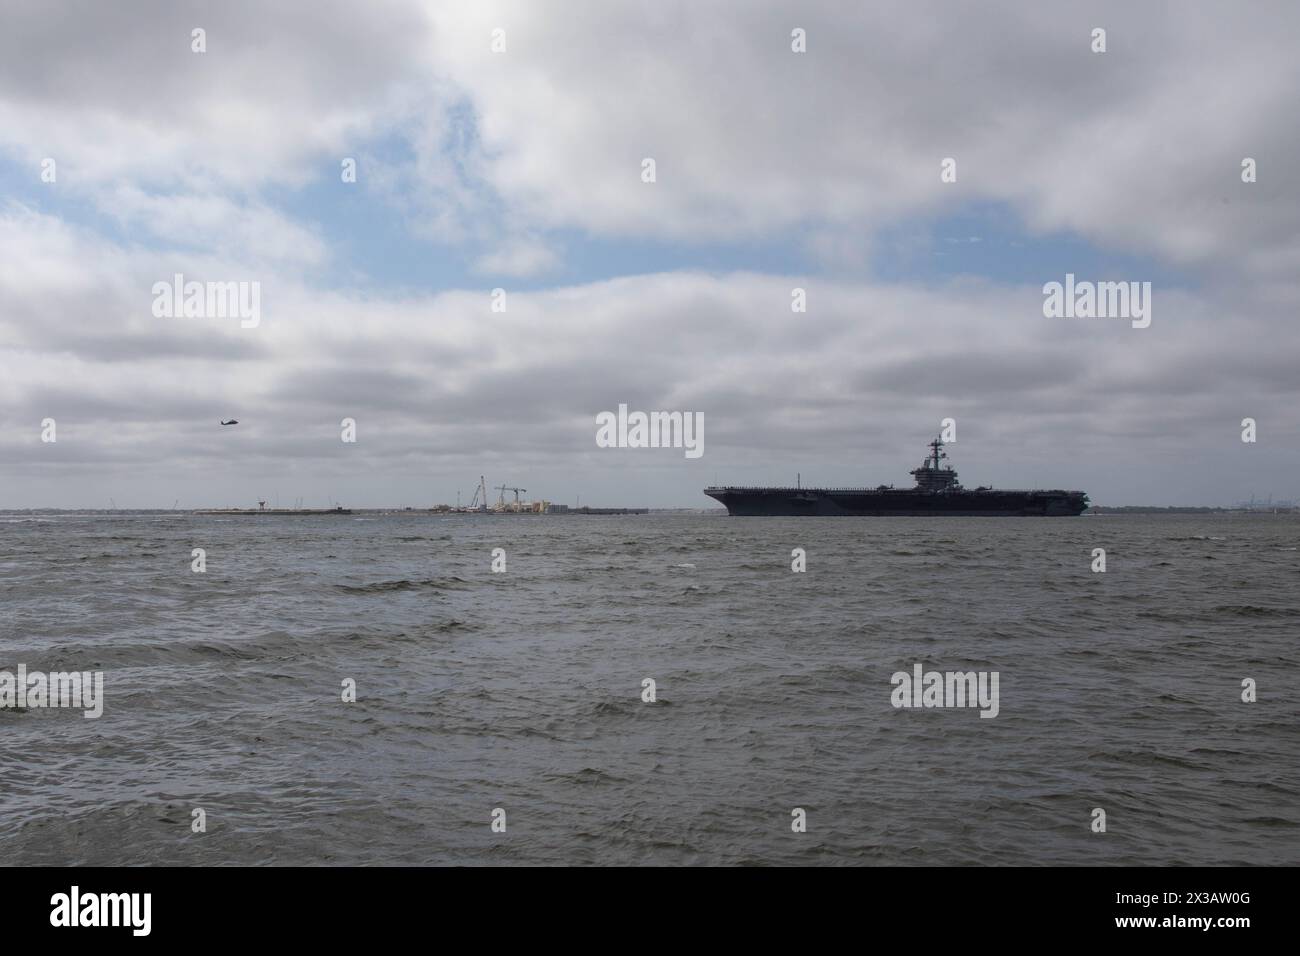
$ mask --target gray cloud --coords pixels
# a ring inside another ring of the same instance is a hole
[[[1289,174],[1300,154],[1292,113],[1300,80],[1291,42],[1300,14],[1284,3],[1228,8],[1102,4],[1081,12],[1034,4],[654,4],[515,4],[239,4],[9,5],[0,45],[0,150],[32,170],[43,155],[59,157],[61,189],[107,219],[125,239],[11,202],[0,208],[0,504],[247,503],[268,492],[373,505],[449,500],[483,471],[563,501],[576,492],[612,503],[707,505],[698,488],[712,480],[787,480],[795,472],[833,483],[901,481],[941,417],[959,419],[958,465],[973,482],[1083,486],[1101,501],[1232,501],[1277,474],[1279,495],[1300,461],[1296,374],[1300,196]],[[375,158],[373,202],[399,202],[414,232],[450,242],[501,239],[477,264],[500,274],[542,274],[564,260],[555,228],[600,238],[795,241],[835,265],[844,279],[678,271],[511,294],[508,313],[490,313],[485,292],[322,291],[312,280],[337,264],[328,230],[276,207],[279,190],[337,174],[338,159],[392,137],[410,147],[409,162]],[[1135,331],[1123,320],[1045,320],[1039,287],[969,279],[926,286],[875,281],[861,271],[881,226],[963,207],[969,200],[1008,204],[1032,230],[1058,230],[1195,275],[1196,290],[1159,287],[1153,327]],[[706,458],[595,449],[594,414],[620,404],[705,412]],[[262,282],[265,319],[256,330],[227,321],[155,319],[149,309],[151,284],[181,271],[190,277]],[[1260,445],[1244,446],[1236,437],[1242,416],[1260,419]],[[809,313],[789,312],[791,286],[809,287]],[[191,27],[208,29],[209,54],[189,53]],[[938,161],[958,158],[958,184],[939,183]],[[38,441],[43,417],[59,419],[58,445]],[[337,440],[343,416],[359,421],[355,447]],[[791,27],[808,29],[809,53],[789,52]],[[1110,52],[1091,54],[1089,31],[1106,26]],[[1256,157],[1261,181],[1241,184],[1239,162]],[[490,29],[507,29],[508,53],[488,52]],[[642,157],[658,159],[659,182],[639,182]],[[214,419],[234,414],[241,426],[221,432]]]

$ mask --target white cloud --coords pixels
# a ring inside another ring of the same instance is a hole
[[[1294,355],[1300,195],[1289,178],[1300,140],[1290,116],[1299,84],[1291,40],[1299,14],[1288,4],[1170,9],[1109,3],[1078,14],[1052,5],[693,3],[331,3],[74,5],[10,2],[0,43],[0,148],[37,176],[41,156],[59,160],[57,197],[86,202],[128,235],[123,242],[12,203],[0,210],[0,435],[10,490],[68,495],[130,471],[150,494],[217,466],[245,499],[281,467],[352,477],[378,505],[389,491],[373,474],[473,472],[478,455],[555,474],[579,472],[613,492],[639,467],[655,473],[660,503],[698,503],[699,473],[593,455],[585,430],[593,413],[621,402],[703,410],[710,420],[708,462],[756,479],[800,462],[838,478],[897,474],[898,458],[944,414],[975,423],[962,458],[989,480],[1035,478],[996,471],[1002,461],[1052,469],[1067,455],[1088,490],[1167,498],[1170,475],[1142,452],[1153,439],[1205,467],[1176,469],[1191,500],[1244,481],[1234,423],[1252,414],[1268,436],[1296,436]],[[475,270],[505,276],[553,275],[563,263],[555,233],[679,242],[790,240],[846,275],[864,275],[882,227],[981,200],[1012,204],[1034,230],[1073,230],[1104,250],[1155,255],[1195,272],[1197,291],[1157,290],[1153,327],[1043,320],[1039,289],[964,282],[927,290],[874,282],[748,274],[655,274],[511,295],[508,313],[490,313],[486,290],[403,297],[384,288],[326,293],[310,281],[336,262],[328,231],[285,212],[284,191],[337,174],[342,155],[362,158],[358,201],[379,203],[419,236],[463,247]],[[201,278],[262,281],[263,326],[153,319],[150,286],[178,271]],[[50,408],[68,420],[58,451],[33,445],[33,425]],[[352,460],[338,459],[336,422],[356,415],[364,436]],[[214,446],[207,423],[233,413],[246,425]],[[1104,19],[1111,52],[1089,53],[1090,28]],[[809,288],[809,314],[789,312],[791,285]],[[939,183],[939,159],[958,158],[958,183]],[[1260,182],[1240,183],[1240,158],[1258,159]],[[209,53],[189,52],[189,30],[207,28]],[[792,26],[808,30],[808,54],[789,52]],[[658,183],[640,182],[641,159],[657,159]],[[494,27],[507,30],[507,53],[489,52]],[[1111,476],[1121,465],[1137,484],[1122,489]]]
[[[421,62],[428,38],[423,14],[409,3],[378,0],[361,6],[342,0],[268,5],[244,0],[221,3],[145,1],[125,6],[86,1],[53,9],[38,0],[7,2],[4,31],[0,35],[0,141],[33,163],[48,155],[59,161],[60,181],[71,187],[111,187],[126,182],[173,189],[230,188],[246,192],[264,183],[300,183],[317,174],[313,164],[330,155],[336,156],[396,110],[402,85],[414,77],[409,64]],[[207,53],[192,53],[190,31],[200,24],[207,32]]]
[[[475,263],[476,270],[482,273],[515,277],[529,277],[552,271],[560,264],[560,258],[554,250],[541,241],[534,238],[507,240],[499,247],[477,259]]]
[[[800,224],[876,224],[972,198],[1011,201],[1035,228],[1075,230],[1101,243],[1190,263],[1220,262],[1224,255],[1293,270],[1300,261],[1296,192],[1285,178],[1300,145],[1290,114],[1300,81],[1290,39],[1300,16],[1289,4],[1264,4],[1239,17],[1217,7],[1163,8],[1112,2],[1075,14],[1050,5],[913,3],[856,5],[761,2],[630,6],[593,2],[567,4],[561,18],[545,3],[436,4],[437,66],[463,89],[478,111],[487,179],[512,208],[537,225],[580,227],[601,235],[656,235],[675,239],[732,238],[778,233]],[[1270,178],[1248,187],[1240,182],[1240,159],[1260,156]],[[1110,52],[1096,55],[1088,47],[1093,21],[1108,24]],[[788,30],[796,23],[808,30],[808,53],[791,53]],[[495,25],[507,29],[508,52],[491,54],[486,38]],[[958,183],[939,182],[940,158],[958,159]],[[658,183],[642,184],[639,163],[647,155],[657,160]]]
[[[102,195],[101,208],[116,219],[133,234],[181,248],[202,249],[209,254],[253,262],[273,262],[286,265],[319,266],[329,257],[326,246],[319,234],[261,203],[239,203],[218,195],[149,195],[132,186],[124,186]]]
[[[706,464],[736,478],[775,478],[778,461],[827,478],[898,478],[918,444],[949,414],[963,423],[963,467],[983,480],[1082,484],[1095,494],[1115,493],[1111,469],[1118,460],[1139,489],[1167,487],[1168,474],[1139,450],[1152,439],[1204,461],[1196,481],[1226,482],[1240,417],[1258,415],[1273,436],[1300,432],[1290,357],[1300,346],[1300,330],[1270,314],[1276,333],[1261,341],[1258,312],[1235,313],[1186,293],[1159,293],[1152,328],[1134,331],[1126,320],[1044,319],[1041,290],[965,280],[939,289],[816,279],[807,315],[789,312],[791,276],[666,273],[510,295],[506,313],[492,313],[486,290],[403,297],[320,292],[285,274],[268,278],[261,327],[243,330],[235,320],[153,318],[148,287],[176,258],[166,251],[124,249],[40,215],[12,208],[0,221],[0,361],[5,367],[0,428],[9,486],[35,495],[52,476],[134,474],[137,488],[202,487],[203,475],[219,467],[224,488],[257,495],[258,477],[292,467],[306,484],[330,476],[386,475],[366,490],[370,504],[385,504],[393,474],[429,476],[475,471],[481,458],[540,474],[578,474],[612,498],[630,462],[594,453],[594,413],[618,405],[703,411],[709,423]],[[659,504],[695,504],[702,473],[647,460],[630,465],[664,472],[655,484]],[[232,439],[213,440],[215,420],[232,415],[240,419],[238,465],[230,459]],[[336,430],[341,417],[356,417],[364,439],[342,458]],[[39,445],[35,425],[48,414],[60,421],[60,448]],[[208,259],[205,274],[224,278],[238,264]]]
[[[326,4],[137,4],[128,11],[86,2],[56,22],[44,3],[11,4],[0,46],[0,140],[35,170],[41,156],[55,156],[67,189],[117,189],[125,182],[152,194],[232,190],[244,193],[336,175],[338,160],[377,136],[406,136],[417,154],[391,187],[414,207],[413,227],[448,242],[467,237],[510,245],[559,226],[608,235],[702,240],[770,237],[796,227],[859,230],[970,199],[1010,201],[1034,228],[1075,230],[1097,242],[1191,264],[1284,273],[1300,264],[1296,194],[1285,178],[1300,150],[1300,132],[1288,119],[1300,82],[1290,40],[1300,16],[1290,3],[1258,4],[1239,16],[1221,7],[1100,4],[1083,13],[1024,3],[785,4],[774,0],[644,7],[595,2],[472,2],[355,4],[334,0]],[[191,54],[188,30],[201,20],[208,31],[209,53]],[[1238,164],[1248,154],[1260,162],[1260,182],[1241,184]],[[1089,51],[1091,25],[1106,21],[1110,51]],[[788,33],[796,20],[808,33],[808,53],[791,53]],[[939,159],[958,159],[958,183],[939,183]],[[658,183],[640,182],[640,163],[647,156],[657,159]],[[491,30],[506,29],[507,53],[489,51]]]

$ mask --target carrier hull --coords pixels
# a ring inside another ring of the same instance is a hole
[[[922,492],[907,490],[866,491],[844,490],[754,488],[705,488],[704,493],[722,503],[733,516],[812,516],[917,517],[928,516],[1059,517],[1076,516],[1088,507],[1087,495],[1079,491],[995,491]]]
[[[909,490],[884,485],[874,488],[707,487],[703,492],[723,504],[732,516],[826,517],[851,516],[877,517],[976,516],[1003,517],[1076,517],[1089,506],[1088,496],[1080,490],[1016,490],[985,487],[968,490],[960,485],[956,471],[945,463],[944,442],[937,438],[930,443],[930,453],[912,473],[917,485]]]

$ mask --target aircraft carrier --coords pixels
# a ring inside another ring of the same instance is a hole
[[[947,458],[942,440],[936,439],[929,444],[930,452],[919,468],[910,471],[916,482],[914,488],[900,489],[884,485],[873,488],[706,487],[703,493],[721,502],[732,516],[1033,516],[1050,517],[1078,515],[1088,507],[1088,495],[1078,490],[1011,490],[986,487],[967,489],[959,485],[957,471],[942,462]]]

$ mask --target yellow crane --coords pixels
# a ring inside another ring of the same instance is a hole
[[[506,503],[504,497],[505,491],[510,491],[514,493],[515,498],[514,503],[516,512],[520,507],[520,493],[526,493],[527,489],[508,486],[493,486],[501,492],[498,502],[498,510],[506,510]]]

